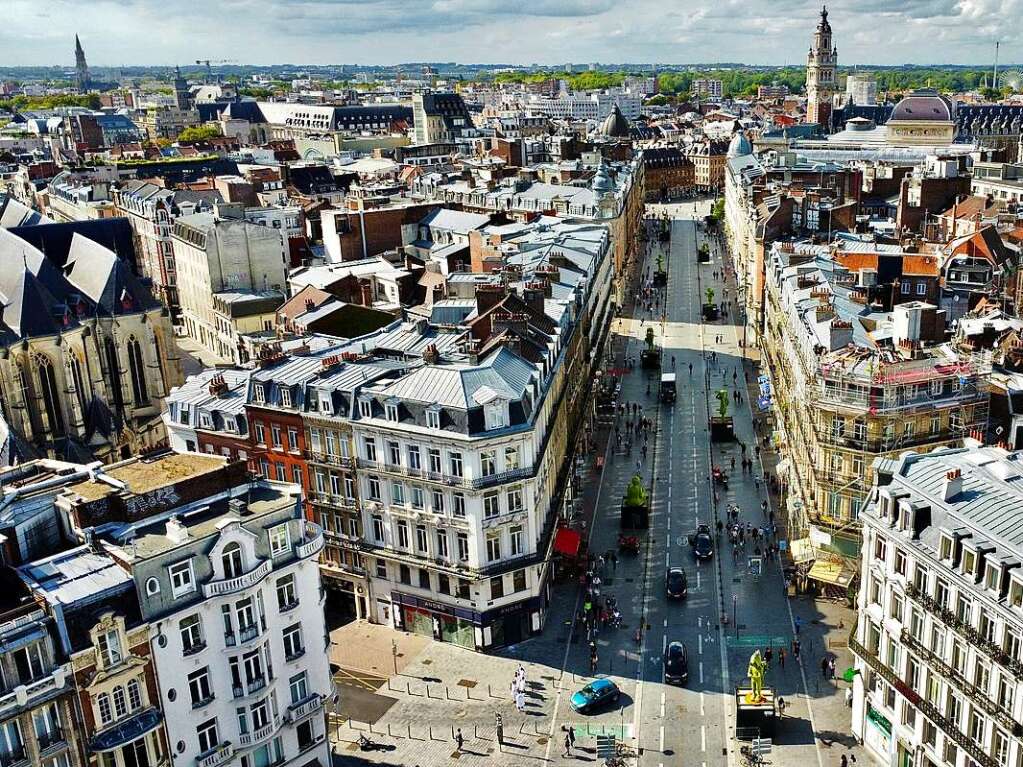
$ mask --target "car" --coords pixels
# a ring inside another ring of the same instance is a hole
[[[616,703],[620,697],[620,691],[614,682],[608,679],[596,679],[572,695],[570,702],[573,710],[580,713],[585,713],[610,703]]]
[[[684,684],[688,679],[688,654],[686,646],[682,642],[674,641],[667,644],[664,653],[664,683],[675,683]]]
[[[697,559],[706,560],[712,558],[714,549],[713,541],[709,526],[705,525],[700,525],[694,535],[690,536],[689,541],[695,556]]]
[[[666,586],[666,594],[669,599],[682,599],[686,597],[688,588],[686,572],[680,567],[672,567],[667,570],[665,588]]]

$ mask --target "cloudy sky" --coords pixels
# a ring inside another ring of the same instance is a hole
[[[49,0],[4,0],[0,40],[0,65],[73,64],[73,35],[79,32],[91,64],[189,64],[198,58],[229,59],[242,63],[338,63],[387,64],[411,61],[507,62],[511,63],[620,62],[687,63],[730,61],[770,64],[802,64],[820,5],[802,0],[441,0]],[[987,63],[992,59],[995,38],[1002,40],[1002,61],[1023,62],[1023,0],[836,0],[829,6],[841,63]]]

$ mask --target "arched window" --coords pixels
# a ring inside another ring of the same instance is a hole
[[[112,339],[107,338],[104,343],[108,375],[108,381],[111,389],[110,394],[113,406],[119,414],[123,414],[124,406],[119,364],[116,348]]]
[[[144,361],[139,343],[135,337],[130,337],[127,348],[130,373],[135,404],[137,406],[147,404],[149,400],[146,386]]]
[[[141,687],[137,679],[133,679],[128,682],[127,686],[129,707],[130,711],[136,711],[142,707]]]
[[[69,350],[66,359],[66,364],[69,377],[71,382],[74,387],[77,400],[81,411],[84,413],[86,409],[86,394],[81,366],[81,362],[76,352]]]
[[[127,707],[124,686],[116,686],[113,691],[113,695],[114,713],[115,717],[119,719],[125,715],[127,711]]]
[[[164,360],[161,347],[160,338],[158,334],[154,334],[153,342],[155,355],[160,372],[162,389],[156,394],[159,396],[168,392],[170,385],[167,378],[167,373],[164,364]]]
[[[64,436],[65,430],[60,394],[56,380],[53,365],[47,357],[39,356],[36,362],[44,408],[47,416],[50,429],[54,437]]]
[[[222,562],[225,578],[232,578],[237,577],[242,574],[242,557],[240,545],[236,543],[231,543],[226,546],[222,554]]]
[[[97,704],[100,720],[102,724],[108,724],[113,720],[110,700],[110,696],[106,693],[102,693],[97,696]]]

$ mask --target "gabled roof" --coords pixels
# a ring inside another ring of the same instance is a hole
[[[66,267],[67,280],[83,294],[93,301],[103,312],[111,316],[153,307],[158,305],[149,292],[131,272],[127,264],[108,249],[76,233],[73,238]]]

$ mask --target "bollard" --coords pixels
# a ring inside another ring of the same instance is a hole
[[[448,688],[445,684],[445,697],[447,700],[451,700]]]
[[[393,737],[392,733],[391,732],[391,726],[389,722],[387,725],[387,734],[389,737]]]
[[[411,730],[411,725],[409,724],[407,725],[408,739],[412,741]]]
[[[410,682],[407,681],[406,683],[407,689],[407,693],[410,697],[412,695],[411,691]]]

